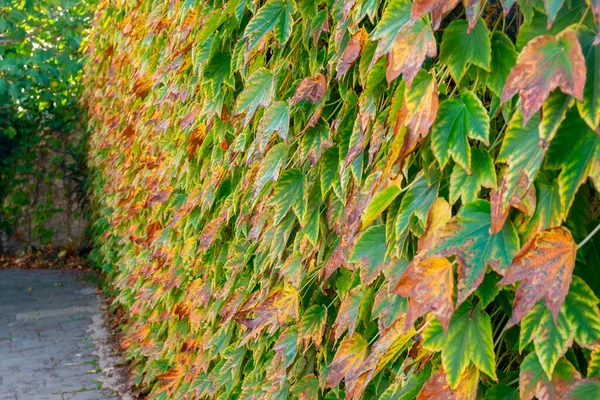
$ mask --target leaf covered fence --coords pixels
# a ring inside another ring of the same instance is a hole
[[[106,0],[98,9],[87,46],[86,101],[91,119],[90,163],[94,209],[95,259],[106,271],[128,318],[124,346],[133,364],[136,386],[156,399],[512,399],[600,399],[600,237],[592,235],[600,217],[600,48],[598,0],[266,0]]]

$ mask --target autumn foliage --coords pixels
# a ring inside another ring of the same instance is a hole
[[[600,395],[600,239],[594,235],[600,213],[600,53],[598,28],[599,0],[256,0],[121,0],[105,3],[97,11],[88,46],[85,101],[91,116],[90,163],[96,240],[95,260],[108,273],[118,304],[128,312],[124,346],[133,364],[137,388],[157,399],[457,399],[598,399]]]

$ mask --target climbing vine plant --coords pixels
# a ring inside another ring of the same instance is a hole
[[[136,385],[154,398],[323,399],[593,399],[600,394],[600,237],[595,237],[600,177],[600,101],[599,2],[579,0],[333,0],[123,1],[105,3],[97,12],[88,50],[86,82],[92,133],[89,159],[95,212],[96,260],[107,271],[128,318],[124,344],[136,372]]]

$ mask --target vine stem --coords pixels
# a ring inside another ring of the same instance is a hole
[[[587,243],[600,229],[600,224],[597,225],[595,229],[586,236],[577,246],[578,250],[579,249]]]
[[[424,176],[424,175],[423,171],[419,171],[419,172],[415,177],[411,183],[401,188],[399,194],[404,192],[408,190],[420,179]]]
[[[589,4],[588,6],[583,14],[576,27],[575,32],[578,32],[583,22],[590,10],[591,6]]]

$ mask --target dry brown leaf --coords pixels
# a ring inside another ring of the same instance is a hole
[[[294,104],[302,100],[306,99],[310,100],[314,105],[322,98],[325,93],[327,89],[326,77],[322,74],[318,74],[314,77],[308,77],[301,81],[296,90],[294,95],[290,100],[290,104]]]
[[[336,79],[338,79],[346,73],[352,65],[358,58],[361,53],[364,46],[368,37],[368,33],[363,27],[356,32],[352,37],[343,52],[341,58],[337,71]]]

